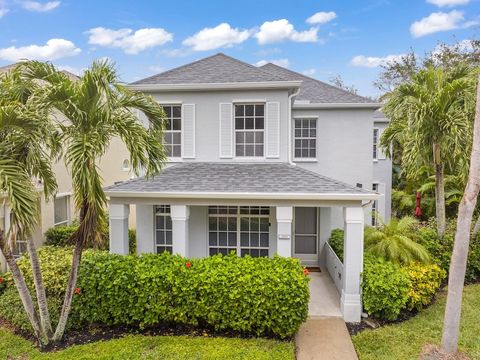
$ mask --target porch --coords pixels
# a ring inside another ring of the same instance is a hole
[[[341,314],[346,322],[358,322],[361,316],[360,275],[363,264],[363,233],[364,203],[379,196],[377,195],[287,164],[249,164],[189,163],[170,167],[153,179],[136,179],[109,187],[110,252],[128,255],[128,221],[131,204],[136,206],[137,253],[159,253],[166,251],[188,257],[200,257],[233,252],[239,255],[298,257],[306,266],[317,266],[323,269],[318,283],[316,273],[312,274],[312,300],[320,299],[311,303],[312,315],[325,313]],[[343,227],[345,231],[344,265],[333,268],[327,240],[334,227]]]

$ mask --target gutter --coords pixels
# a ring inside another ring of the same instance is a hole
[[[127,88],[138,91],[170,91],[174,90],[181,91],[204,90],[213,90],[230,89],[234,90],[243,89],[274,89],[283,88],[300,87],[302,81],[270,81],[268,82],[244,82],[222,83],[195,83],[173,84],[133,84],[127,85]]]
[[[195,199],[220,199],[231,200],[250,199],[263,200],[328,200],[332,201],[337,200],[373,200],[380,199],[382,195],[375,193],[330,193],[326,194],[312,193],[270,193],[248,192],[157,192],[135,191],[110,191],[106,190],[106,195],[112,198],[118,197],[125,198],[159,198],[182,199],[188,198]]]
[[[381,103],[297,103],[292,105],[294,109],[378,109],[380,108],[385,104]]]
[[[297,89],[297,90],[288,97],[288,144],[287,149],[288,153],[287,158],[289,164],[294,165],[295,165],[292,160],[292,99],[299,94],[300,90],[300,88]]]

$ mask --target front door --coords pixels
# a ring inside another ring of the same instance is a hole
[[[294,227],[293,231],[294,235],[293,248],[293,254],[295,258],[299,258],[303,265],[312,266],[318,266],[318,212],[316,207],[294,207]]]

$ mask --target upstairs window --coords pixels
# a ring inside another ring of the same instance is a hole
[[[379,129],[373,129],[373,159],[376,160],[378,159],[378,149],[379,133]]]
[[[264,155],[264,104],[235,104],[235,152],[237,157],[263,157]]]
[[[316,149],[317,123],[316,119],[295,119],[294,128],[294,133],[295,137],[294,142],[294,154],[296,159],[316,159]]]
[[[181,112],[182,106],[180,105],[162,105],[166,116],[166,124],[163,143],[168,157],[181,157],[181,116],[182,116]]]

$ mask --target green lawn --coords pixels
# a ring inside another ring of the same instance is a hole
[[[197,360],[216,359],[281,360],[286,359],[291,360],[295,358],[293,342],[282,342],[264,339],[211,338],[179,336],[154,336],[131,335],[121,339],[102,341],[85,345],[73,346],[63,351],[47,353],[41,353],[28,341],[0,327],[0,359],[18,359],[25,360],[29,359],[54,360],[73,359],[77,360],[84,359],[158,359],[178,360],[188,359]]]
[[[386,359],[417,359],[423,346],[427,344],[439,344],[441,336],[446,294],[444,293],[440,297],[437,303],[426,309],[417,316],[408,321],[374,330],[366,330],[353,337],[353,342],[361,360],[373,359],[377,360]],[[480,285],[470,285],[465,288],[462,311],[462,323],[461,328],[460,349],[473,359],[480,359]]]

